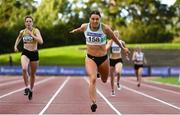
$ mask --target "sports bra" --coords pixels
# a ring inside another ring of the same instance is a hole
[[[92,31],[90,28],[90,23],[88,23],[87,28],[84,33],[86,40],[86,44],[91,45],[105,45],[107,42],[107,38],[106,33],[105,35],[102,29],[102,24],[100,23],[99,29],[96,31]]]
[[[36,42],[32,36],[28,34],[27,29],[25,29],[21,31],[22,33],[23,42],[26,43],[35,43]],[[32,30],[33,34],[35,34],[36,28],[33,28]]]
[[[121,49],[113,40],[113,42],[111,46],[111,53],[121,53]]]
[[[143,61],[144,57],[144,53],[140,52],[141,53],[135,52],[135,60],[139,62],[142,61]]]

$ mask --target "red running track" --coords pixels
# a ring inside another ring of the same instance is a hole
[[[33,94],[33,98],[30,102],[27,97],[23,95],[24,85],[22,78],[19,76],[0,76],[0,114],[54,114],[110,114],[129,115],[133,114],[140,115],[147,115],[151,114],[156,115],[180,115],[180,87],[169,86],[158,84],[143,82],[140,88],[138,88],[134,77],[123,77],[120,82],[123,86],[121,90],[116,90],[116,96],[111,96],[110,82],[103,84],[99,78],[97,81],[97,103],[98,107],[95,113],[91,112],[90,107],[90,101],[88,93],[88,83],[87,77],[69,77],[59,76],[37,77],[36,82]]]

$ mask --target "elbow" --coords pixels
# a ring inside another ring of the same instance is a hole
[[[108,50],[108,47],[106,47],[106,50]]]
[[[40,41],[39,44],[42,45],[43,43],[43,41]]]

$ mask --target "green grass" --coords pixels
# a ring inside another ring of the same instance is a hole
[[[40,50],[39,55],[40,53],[40,60],[42,65],[65,65],[63,66],[68,65],[66,66],[71,65],[77,66],[84,65],[85,55],[86,55],[85,50],[81,50],[81,48],[85,47],[83,45],[79,45],[77,46],[73,46],[61,47],[45,49]]]
[[[84,65],[85,56],[86,54],[85,50],[83,50],[81,49],[85,47],[84,45],[75,45],[77,46],[73,46],[59,47],[43,49],[39,50],[40,64],[41,65],[53,65],[70,66],[80,66]],[[13,63],[16,65],[20,65],[20,61],[21,53],[13,53],[9,54],[4,54],[0,56],[0,65],[7,65],[9,57],[9,55],[11,55],[13,60]]]
[[[71,46],[59,47],[43,49],[39,50],[40,61],[40,65],[53,65],[70,66],[82,66],[84,65],[84,61],[86,53],[85,50],[80,50],[86,47],[84,46],[86,45],[75,45]],[[180,50],[180,44],[176,44],[167,43],[163,44],[140,44],[138,45],[145,49],[176,49]],[[13,59],[13,63],[16,65],[20,65],[20,59],[21,53],[12,53],[10,54],[4,54],[0,55],[0,65],[8,65],[9,55],[11,55]],[[129,44],[127,45],[129,48],[133,48],[137,46],[136,44]]]
[[[169,84],[176,85],[180,86],[180,81],[177,80],[180,78],[176,77],[158,77],[154,79],[153,80],[153,81],[160,82],[160,83]]]

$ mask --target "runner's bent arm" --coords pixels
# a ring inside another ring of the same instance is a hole
[[[30,31],[28,31],[31,36],[40,44],[43,44],[43,40],[39,30],[37,29],[35,30],[36,32],[35,31],[36,35],[32,34],[34,33]]]
[[[113,40],[112,39],[108,41],[106,45],[106,50],[107,50],[111,47]]]
[[[108,36],[110,38],[118,45],[120,46],[118,47],[121,47],[125,52],[127,56],[129,52],[128,48],[126,48],[123,44],[121,40],[120,42],[116,36],[115,36],[113,32],[110,28],[109,26],[105,25],[104,24],[104,30],[105,32]]]
[[[83,32],[84,32],[86,27],[87,27],[87,24],[83,24],[78,28],[74,29],[71,31],[70,32],[70,33]]]
[[[22,35],[23,31],[22,31],[21,30],[15,42],[14,49],[15,53],[16,52],[18,51],[17,47],[20,42],[22,38]]]

